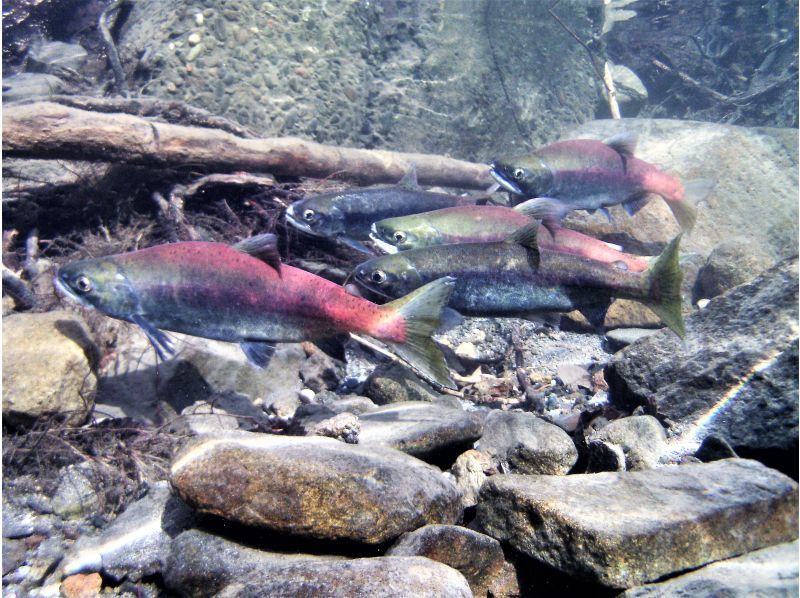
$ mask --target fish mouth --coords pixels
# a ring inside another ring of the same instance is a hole
[[[57,272],[53,280],[56,293],[60,298],[75,302],[76,303],[83,307],[94,308],[91,304],[83,298],[78,295],[68,286],[63,282]]]
[[[285,218],[286,222],[297,229],[314,236],[322,236],[312,229],[308,224],[297,218],[294,212],[294,203],[286,209]]]
[[[524,194],[522,190],[514,181],[507,178],[501,170],[493,163],[490,168],[490,173],[495,180],[503,187],[507,190],[518,195],[522,195]]]
[[[375,223],[371,224],[371,231],[369,235],[370,239],[375,243],[377,247],[385,253],[392,254],[396,253],[400,250],[396,246],[392,245],[381,239],[377,231]]]

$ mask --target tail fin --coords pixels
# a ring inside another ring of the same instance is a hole
[[[702,201],[706,199],[716,185],[716,181],[711,179],[699,179],[686,182],[684,185],[684,195],[683,199],[678,201],[672,200],[666,201],[674,216],[684,231],[690,232],[695,225],[697,213],[697,205]]]
[[[451,277],[444,277],[431,282],[401,298],[384,305],[384,309],[396,311],[405,320],[406,340],[402,344],[384,340],[395,352],[423,375],[441,386],[454,389],[456,388],[442,354],[431,338],[434,331],[439,327],[443,309],[449,298],[456,280]]]
[[[664,323],[680,337],[684,339],[685,331],[682,313],[681,292],[682,274],[679,262],[679,246],[681,235],[680,233],[666,248],[647,270],[650,282],[650,288],[649,299],[644,299],[643,303],[659,316]]]

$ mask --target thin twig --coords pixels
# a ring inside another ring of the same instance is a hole
[[[30,290],[25,282],[15,273],[3,265],[2,270],[2,290],[14,299],[17,309],[22,310],[27,310],[35,307],[37,302],[35,294]]]
[[[118,12],[121,7],[126,4],[128,0],[114,0],[101,14],[98,24],[108,55],[109,60],[114,76],[118,92],[124,97],[128,98],[128,88],[124,73],[116,46],[110,31],[109,18],[112,12]]]

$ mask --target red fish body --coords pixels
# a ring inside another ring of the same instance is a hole
[[[382,307],[349,294],[341,287],[325,279],[293,267],[280,264],[273,235],[262,235],[232,247],[221,243],[197,242],[167,244],[129,253],[73,263],[60,268],[56,278],[58,288],[80,302],[98,309],[112,317],[131,321],[141,326],[156,348],[171,350],[161,329],[241,344],[247,355],[257,364],[265,365],[274,349],[270,343],[330,339],[344,333],[364,333],[386,342],[423,373],[443,385],[451,385],[443,359],[429,337],[438,324],[440,313],[452,287],[452,280],[441,280],[421,294],[412,294]]]

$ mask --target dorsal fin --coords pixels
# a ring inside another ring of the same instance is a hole
[[[271,266],[280,273],[281,267],[281,260],[277,246],[277,237],[273,234],[269,233],[265,233],[241,240],[233,246],[237,250],[257,258]]]
[[[416,164],[412,162],[409,166],[409,168],[405,175],[402,177],[398,183],[399,186],[405,187],[411,189],[417,189],[419,188],[416,168]]]
[[[603,140],[603,143],[609,146],[617,152],[626,160],[634,157],[637,141],[637,136],[632,133],[624,132],[626,133],[620,133]]]
[[[528,261],[530,266],[535,269],[539,268],[540,253],[538,247],[537,238],[539,223],[535,221],[530,224],[524,226],[513,233],[504,241],[507,243],[515,243],[523,246],[527,249]]]

